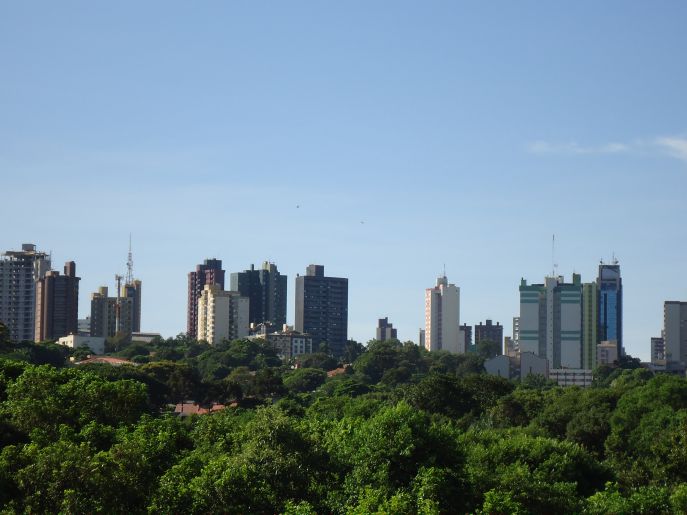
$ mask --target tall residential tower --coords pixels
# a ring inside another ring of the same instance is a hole
[[[545,278],[545,283],[528,285],[525,279],[521,280],[520,291],[519,343],[520,352],[531,352],[548,360],[550,367],[556,369],[563,368],[582,369],[582,286],[580,274],[573,274],[573,283],[565,283],[562,276]]]
[[[286,322],[287,290],[287,276],[280,274],[275,264],[265,261],[258,271],[252,264],[250,269],[243,272],[232,273],[230,277],[230,290],[239,292],[241,296],[249,298],[250,304],[249,313],[250,323],[259,324],[269,323],[280,329]]]
[[[37,251],[35,244],[22,244],[22,251],[7,251],[0,258],[0,321],[8,327],[11,340],[16,342],[23,341],[34,341],[35,332],[36,288],[37,281],[43,278],[50,269],[51,258],[48,254]]]
[[[338,356],[343,354],[344,349],[347,339],[348,309],[348,278],[328,277],[324,275],[324,265],[312,265],[307,266],[306,275],[296,277],[295,319],[295,330],[302,333],[309,333],[313,339],[313,350],[318,349],[321,343],[326,342],[333,354]]]
[[[78,298],[80,278],[76,276],[76,264],[72,261],[65,263],[63,276],[57,271],[48,271],[45,276],[37,281],[36,288],[35,341],[55,340],[61,337],[78,333]]]
[[[187,333],[188,337],[194,339],[197,337],[198,318],[198,302],[205,285],[211,285],[215,284],[219,285],[220,289],[224,289],[225,272],[222,268],[222,261],[217,259],[206,259],[203,264],[197,265],[196,270],[188,274],[188,293],[187,316]]]
[[[613,264],[600,263],[597,281],[599,299],[598,304],[598,341],[616,341],[618,349],[618,356],[620,357],[624,354],[623,347],[622,322],[622,282],[619,263],[614,259]]]
[[[425,348],[429,351],[443,350],[455,353],[466,353],[465,342],[461,337],[459,316],[460,306],[460,290],[456,285],[448,283],[447,276],[443,275],[438,278],[435,287],[426,289],[425,294]]]

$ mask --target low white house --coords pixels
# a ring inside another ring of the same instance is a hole
[[[104,354],[105,350],[105,337],[96,337],[76,335],[72,334],[58,339],[57,343],[72,348],[87,347],[95,354]]]

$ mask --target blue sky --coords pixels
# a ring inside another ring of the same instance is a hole
[[[663,300],[687,300],[685,278],[687,194],[687,30],[687,3],[679,1],[633,2],[193,2],[4,2],[0,7],[0,249],[11,249],[29,240],[52,252],[55,266],[74,258],[81,278],[81,317],[89,311],[89,293],[125,270],[129,231],[133,233],[135,275],[143,280],[143,329],[172,335],[185,330],[186,274],[206,257],[222,258],[228,273],[270,259],[289,277],[288,321],[293,321],[293,278],[310,263],[324,264],[327,274],[349,277],[349,334],[362,342],[373,337],[377,317],[389,316],[403,339],[415,339],[423,320],[423,289],[432,285],[445,264],[449,280],[461,287],[461,320],[471,325],[490,318],[505,325],[507,336],[518,309],[519,278],[539,283],[551,269],[551,235],[556,233],[558,271],[568,277],[575,270],[592,281],[600,258],[620,260],[625,288],[625,343],[629,353],[648,359],[650,338],[661,332]]]

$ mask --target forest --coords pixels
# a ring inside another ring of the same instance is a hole
[[[592,388],[559,387],[538,375],[514,382],[483,373],[483,352],[463,355],[429,353],[410,342],[372,341],[366,346],[350,341],[342,358],[334,359],[326,351],[299,357],[298,363],[283,363],[272,348],[258,340],[238,340],[212,346],[187,339],[184,335],[147,344],[118,342],[109,348],[110,354],[131,360],[131,365],[76,364],[85,354],[51,344],[10,343],[0,330],[0,513],[161,513],[414,514],[465,513],[502,514],[547,513],[626,514],[687,512],[687,380],[671,375],[655,375],[630,358],[617,366],[598,368]],[[205,406],[220,403],[225,407],[209,414],[178,417],[173,406],[187,400]]]

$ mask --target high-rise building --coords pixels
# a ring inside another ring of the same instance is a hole
[[[222,268],[222,261],[217,259],[206,259],[203,264],[197,265],[196,270],[188,274],[188,293],[187,316],[187,333],[188,337],[194,339],[197,337],[198,318],[198,302],[205,285],[209,285],[218,284],[223,291],[225,283],[225,272]]]
[[[519,346],[521,352],[531,352],[541,357],[546,357],[552,369],[567,368],[580,370],[582,363],[582,286],[580,274],[573,274],[573,283],[565,283],[562,276],[556,277],[547,277],[544,284],[528,285],[526,280],[522,279],[520,289]]]
[[[241,296],[238,292],[224,291],[218,284],[206,284],[198,301],[198,323],[197,332],[198,340],[202,340],[214,345],[218,344],[223,340],[230,340],[247,337],[249,333],[249,298]]]
[[[623,346],[622,323],[622,282],[619,263],[615,259],[613,264],[608,264],[600,263],[599,268],[597,282],[599,299],[598,302],[598,337],[599,341],[616,341],[618,346],[618,357],[624,354]]]
[[[665,360],[670,363],[679,363],[683,366],[687,365],[687,302],[671,301],[664,302],[664,318],[663,341]]]
[[[513,331],[512,333],[513,347],[515,351],[519,351],[520,339],[520,317],[513,317]]]
[[[132,305],[132,332],[141,332],[141,296],[142,282],[139,280],[133,280],[129,283],[128,281],[122,288],[122,292],[121,293],[122,297],[130,298]]]
[[[474,326],[475,334],[475,345],[479,344],[481,342],[491,342],[498,343],[500,352],[502,352],[503,346],[503,325],[502,327],[498,321],[495,326],[491,320],[487,319],[485,324],[480,323],[480,324]]]
[[[613,341],[603,341],[596,346],[597,351],[597,355],[596,362],[600,365],[612,365],[618,360],[617,347],[617,342]]]
[[[651,345],[651,362],[656,363],[665,360],[665,345],[663,337],[652,337],[650,345]]]
[[[108,287],[102,286],[98,291],[91,294],[90,336],[107,338],[119,335],[131,335],[133,331],[134,309],[134,299],[130,297],[108,297]]]
[[[393,340],[397,340],[397,329],[393,328],[393,324],[388,322],[388,316],[382,319],[378,319],[378,325],[376,329],[376,340],[380,341]]]
[[[306,276],[296,276],[295,314],[295,330],[302,333],[309,333],[313,339],[313,348],[318,349],[321,343],[326,342],[331,352],[337,356],[343,354],[347,339],[348,309],[348,278],[328,277],[324,275],[324,266],[310,264],[306,270]]]
[[[582,326],[583,330],[582,339],[582,368],[587,369],[594,369],[597,364],[598,351],[597,346],[600,341],[598,334],[598,330],[599,326],[598,319],[599,312],[598,305],[599,296],[597,283],[592,282],[582,284]]]
[[[281,327],[286,323],[287,289],[287,276],[280,274],[275,264],[265,261],[258,271],[252,264],[250,269],[243,272],[232,273],[230,277],[230,290],[239,292],[241,296],[248,297],[250,301],[250,306],[249,310],[250,322],[255,324],[270,323],[274,326]]]
[[[473,336],[473,327],[463,323],[460,327],[460,337],[464,343],[466,351],[474,351]]]
[[[425,348],[430,351],[444,350],[455,353],[466,353],[465,342],[461,339],[459,315],[460,307],[460,289],[453,284],[449,284],[447,278],[443,275],[437,279],[436,286],[425,290]]]
[[[76,267],[74,261],[65,263],[63,276],[57,271],[48,271],[45,276],[37,281],[36,287],[35,341],[56,340],[64,336],[78,333],[78,295],[80,278],[76,276]]]
[[[48,254],[37,251],[35,244],[22,244],[22,251],[8,251],[0,256],[0,322],[4,323],[9,330],[10,339],[15,342],[24,341],[34,341],[35,331],[36,291],[36,284],[38,280],[43,278],[50,269],[51,258]]]

